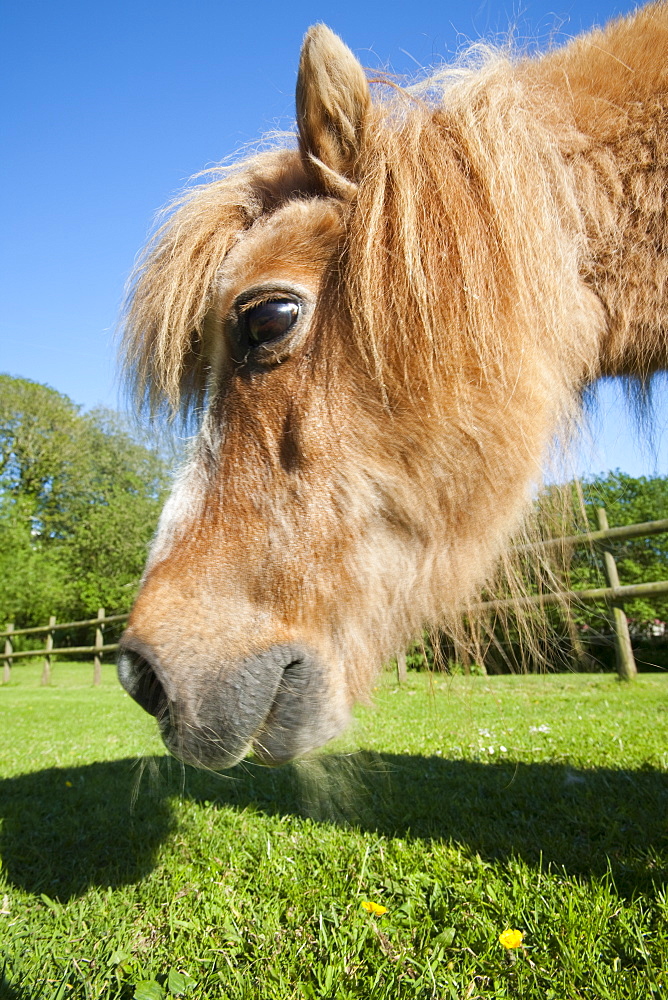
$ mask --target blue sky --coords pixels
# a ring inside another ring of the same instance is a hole
[[[197,171],[218,161],[275,127],[289,128],[293,120],[296,68],[302,35],[310,24],[323,20],[338,32],[366,66],[406,74],[447,59],[470,40],[502,37],[512,25],[518,38],[545,45],[631,9],[633,3],[604,0],[507,0],[468,4],[451,0],[413,0],[409,3],[328,2],[254,3],[205,0],[122,0],[105,4],[83,0],[1,0],[0,73],[4,101],[1,205],[3,238],[0,274],[0,370],[48,383],[84,406],[122,406],[115,380],[114,332],[125,280],[157,210]],[[668,407],[659,400],[654,449],[640,445],[616,390],[602,389],[595,446],[579,451],[575,466],[585,474],[618,467],[633,474],[668,474]]]

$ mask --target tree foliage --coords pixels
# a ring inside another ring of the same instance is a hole
[[[90,617],[103,605],[109,614],[129,610],[169,480],[169,463],[158,451],[138,442],[120,416],[105,409],[84,413],[67,397],[44,385],[0,374],[0,620],[13,620],[17,626],[44,622],[53,613],[61,620]]]

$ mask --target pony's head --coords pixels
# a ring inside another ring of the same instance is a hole
[[[225,768],[252,750],[265,762],[282,762],[324,743],[345,727],[352,703],[366,695],[378,666],[423,625],[455,616],[480,586],[525,509],[546,448],[591,364],[590,302],[576,275],[581,222],[562,176],[559,158],[506,61],[498,58],[433,99],[386,86],[386,98],[373,102],[364,72],[350,51],[323,25],[306,35],[297,84],[298,149],[263,153],[185,195],[149,247],[135,277],[127,312],[126,354],[138,391],[153,406],[195,413],[200,426],[190,455],[162,515],[138,597],[123,639],[118,671],[126,690],[159,719],[166,745],[184,760]]]

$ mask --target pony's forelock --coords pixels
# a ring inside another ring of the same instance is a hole
[[[179,413],[186,419],[203,403],[210,375],[203,349],[204,324],[218,272],[224,258],[246,229],[306,181],[297,152],[279,148],[247,156],[233,164],[214,168],[194,178],[201,182],[190,186],[159,214],[157,229],[142,252],[128,282],[123,313],[121,352],[125,381],[137,407],[172,418]]]

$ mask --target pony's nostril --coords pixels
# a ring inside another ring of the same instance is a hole
[[[134,651],[125,649],[121,653],[118,660],[118,674],[120,682],[127,692],[150,714],[159,719],[165,714],[168,708],[168,700],[162,685],[149,661]]]

